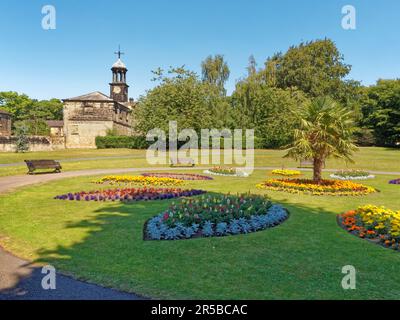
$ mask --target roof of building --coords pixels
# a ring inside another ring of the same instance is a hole
[[[121,68],[126,69],[126,66],[125,65],[119,57],[118,59],[112,66],[112,68]]]
[[[64,125],[64,121],[62,120],[48,120],[47,122],[46,120],[46,124],[50,127],[54,127],[52,128],[59,127],[63,127]]]
[[[71,98],[65,99],[62,100],[66,101],[87,101],[106,102],[113,102],[113,100],[111,98],[104,94],[98,91],[94,92],[79,96]]]
[[[2,109],[0,109],[0,114],[3,114],[10,115],[10,113]]]

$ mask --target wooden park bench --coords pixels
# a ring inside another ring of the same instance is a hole
[[[40,169],[54,169],[54,172],[58,173],[61,172],[61,167],[60,163],[54,160],[25,160],[25,162],[28,168],[28,174],[33,174],[35,170]]]
[[[170,166],[173,167],[181,166],[184,167],[194,167],[195,165],[195,163],[193,159],[189,158],[179,158],[175,159],[171,158],[170,161]]]

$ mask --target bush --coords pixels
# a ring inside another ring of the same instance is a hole
[[[355,132],[355,136],[356,144],[359,146],[365,147],[372,146],[376,145],[376,140],[374,136],[373,130],[364,128],[360,128]]]
[[[106,136],[97,136],[95,141],[97,149],[118,148],[142,149],[146,149],[151,143],[147,142],[145,137],[139,136],[119,136],[110,135]]]

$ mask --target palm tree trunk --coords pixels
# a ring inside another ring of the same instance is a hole
[[[313,181],[317,183],[320,183],[322,179],[322,175],[323,159],[318,158],[314,158],[313,163]]]

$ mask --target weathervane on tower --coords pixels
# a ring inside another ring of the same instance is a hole
[[[118,47],[118,51],[114,52],[114,54],[118,55],[118,59],[120,59],[121,55],[126,54],[123,52],[121,52],[120,48],[120,44]]]

